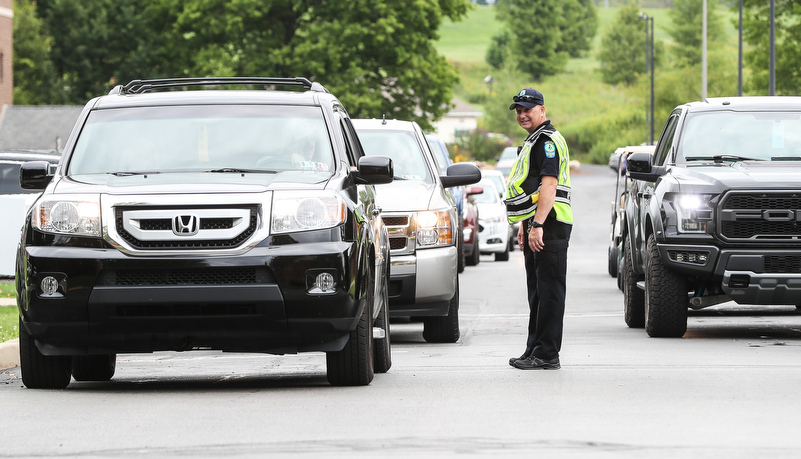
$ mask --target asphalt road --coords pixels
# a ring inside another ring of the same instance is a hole
[[[741,308],[728,304],[691,315],[687,334],[681,339],[649,339],[642,329],[628,329],[623,320],[622,295],[606,271],[606,245],[614,173],[604,166],[585,166],[573,176],[576,223],[570,249],[567,309],[561,371],[519,371],[508,366],[508,358],[522,353],[527,321],[522,254],[515,250],[508,262],[494,262],[488,255],[461,275],[461,340],[454,345],[423,343],[420,323],[392,323],[393,367],[366,387],[336,388],[326,384],[323,354],[277,356],[204,352],[119,355],[115,378],[109,383],[72,383],[67,390],[27,390],[22,385],[17,368],[0,373],[0,403],[6,415],[0,431],[0,457],[181,457],[185,456],[294,457],[493,455],[541,455],[545,457],[676,457],[711,458],[798,457],[801,453],[801,399],[798,395],[801,384],[801,314],[788,307]]]

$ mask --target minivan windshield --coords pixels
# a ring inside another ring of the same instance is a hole
[[[335,166],[329,134],[320,107],[292,106],[199,105],[195,106],[159,106],[135,108],[96,110],[91,113],[78,139],[69,164],[69,175],[104,174],[126,175],[143,173],[192,172],[230,172],[331,171]]]
[[[705,112],[688,114],[679,146],[679,155],[688,161],[723,160],[739,161],[750,160],[777,161],[801,161],[801,112],[759,112],[729,111],[727,112]]]

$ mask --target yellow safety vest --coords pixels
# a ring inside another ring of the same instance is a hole
[[[536,213],[541,182],[536,190],[524,190],[523,185],[528,177],[530,165],[530,154],[540,135],[544,135],[554,142],[559,156],[559,171],[556,197],[553,207],[558,221],[573,225],[573,215],[570,201],[571,195],[571,186],[569,170],[569,152],[567,144],[563,136],[557,131],[551,128],[546,130],[544,126],[527,138],[521,151],[511,169],[508,182],[504,201],[507,207],[507,215],[509,223],[515,223],[533,217]]]

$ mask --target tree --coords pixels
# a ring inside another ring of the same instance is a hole
[[[540,79],[544,76],[556,74],[564,70],[568,57],[580,55],[584,51],[589,50],[597,28],[597,12],[592,0],[566,0],[559,2],[545,2],[538,0],[498,0],[495,6],[497,18],[513,36],[506,46],[501,35],[494,38],[487,55],[493,57],[492,65],[496,68],[500,68],[498,57],[507,56],[513,60],[512,64],[535,79]],[[508,46],[508,51],[493,48]]]
[[[455,70],[433,47],[443,18],[460,20],[471,6],[467,0],[426,0],[404,3],[402,8],[387,0],[144,0],[136,3],[111,0],[40,0],[39,10],[55,40],[51,57],[59,75],[64,75],[66,89],[76,102],[106,91],[114,84],[138,78],[197,76],[243,76],[256,75],[285,77],[304,76],[321,83],[340,97],[352,116],[378,117],[382,115],[416,120],[426,129],[447,111],[458,76]]]
[[[51,37],[44,32],[42,21],[37,17],[35,5],[28,0],[14,0],[14,9],[13,34],[15,38],[13,46],[13,78],[14,84],[13,95],[15,103],[19,104],[34,105],[42,104],[52,100],[55,76],[49,56],[53,41]]]
[[[801,31],[798,20],[801,15],[801,5],[798,1],[786,0],[775,0],[775,50],[776,54],[775,69],[776,95],[796,95],[801,94]],[[769,2],[750,0],[745,0],[743,24],[745,42],[749,45],[746,49],[744,60],[751,75],[745,88],[747,92],[767,95],[769,87]]]
[[[669,13],[673,25],[667,29],[674,42],[672,50],[677,66],[694,66],[702,63],[702,42],[703,0],[675,0],[675,6]],[[716,1],[707,1],[707,44],[708,50],[720,47],[724,40],[724,32],[722,20],[717,11],[718,6]]]
[[[614,24],[602,39],[602,45],[599,57],[601,72],[603,81],[608,84],[618,84],[631,85],[637,81],[638,75],[646,72],[645,39],[645,22],[638,17],[641,12],[637,1],[627,4],[618,11]]]

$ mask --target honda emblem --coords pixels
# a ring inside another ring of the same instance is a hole
[[[173,233],[179,236],[191,236],[197,234],[199,227],[199,218],[194,215],[181,215],[173,217],[172,226]]]

